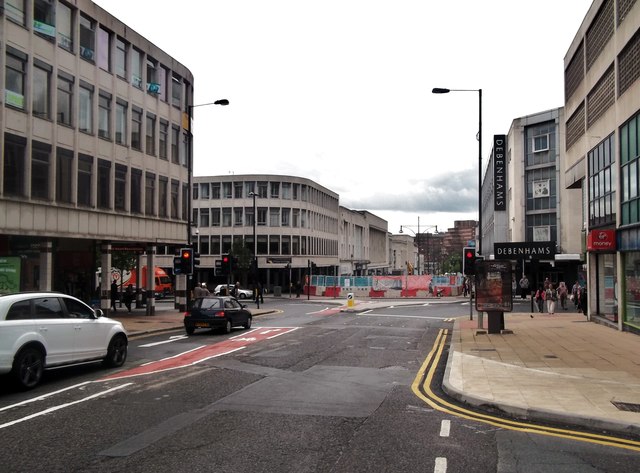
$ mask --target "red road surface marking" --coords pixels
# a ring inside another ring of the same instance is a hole
[[[194,365],[209,359],[231,353],[245,348],[249,345],[257,342],[270,339],[297,330],[293,327],[277,327],[273,328],[263,328],[255,329],[237,336],[215,344],[202,346],[165,359],[155,361],[124,371],[102,378],[102,380],[110,380],[142,375]]]

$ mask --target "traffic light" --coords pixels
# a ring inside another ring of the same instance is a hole
[[[477,259],[475,248],[471,247],[464,247],[463,250],[463,273],[466,275],[475,275],[475,269],[476,257]]]
[[[231,258],[229,254],[224,254],[222,255],[221,264],[221,271],[222,275],[230,275],[231,273]]]
[[[199,268],[200,264],[200,253],[196,252],[194,252],[193,255],[193,268],[194,272]]]
[[[182,248],[180,251],[180,274],[193,274],[193,248]]]

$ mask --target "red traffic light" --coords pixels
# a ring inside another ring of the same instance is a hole
[[[191,251],[183,251],[182,254],[182,258],[186,259],[190,259],[192,255]]]
[[[229,258],[228,256],[224,256],[222,259],[223,263],[227,263],[229,262]]]
[[[474,254],[472,251],[467,251],[465,255],[466,258],[473,258]]]

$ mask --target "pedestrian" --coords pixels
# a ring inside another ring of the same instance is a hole
[[[296,298],[300,298],[301,290],[301,284],[299,280],[296,283]]]
[[[111,305],[111,309],[115,312],[117,312],[116,303],[118,300],[118,285],[115,279],[113,279],[113,280],[110,287]]]
[[[588,298],[587,295],[587,287],[585,286],[586,287],[581,287],[580,296],[580,306],[583,313],[586,317],[587,313]]]
[[[231,296],[235,298],[238,298],[240,286],[240,283],[238,282],[237,281],[231,290]]]
[[[547,310],[549,314],[553,315],[555,312],[555,307],[558,297],[557,291],[551,282],[548,287],[545,291],[545,298],[547,306]]]
[[[568,293],[568,289],[563,280],[559,284],[557,291],[558,298],[560,302],[561,309],[564,310],[568,310],[567,305]]]
[[[546,277],[544,281],[544,287],[545,291],[547,290],[552,283],[551,282],[549,278],[550,277]]]
[[[512,298],[515,298],[517,294],[517,287],[518,287],[515,276],[516,275],[512,276]]]
[[[210,293],[207,287],[205,282],[203,282],[194,288],[194,298],[202,298],[207,296],[211,294]]]
[[[128,284],[128,285],[125,292],[123,296],[124,302],[125,305],[128,311],[128,313],[131,313],[131,308],[134,295],[133,290],[132,284]]]
[[[263,287],[261,282],[258,282],[257,286],[256,287],[256,303],[261,302],[259,303],[264,303],[263,294]]]
[[[535,294],[535,300],[539,313],[543,313],[545,293],[543,286],[539,286],[539,287]]]
[[[526,297],[529,293],[529,281],[526,275],[523,275],[519,282],[519,284],[521,292],[521,299],[526,299]]]
[[[579,283],[577,280],[572,287],[571,294],[571,298],[574,304],[576,310],[580,311],[580,292],[581,288]]]

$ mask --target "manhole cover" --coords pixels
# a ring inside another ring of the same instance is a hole
[[[483,352],[494,352],[497,350],[493,348],[475,348],[470,350],[470,351]]]
[[[628,403],[623,402],[611,401],[614,406],[619,410],[623,411],[636,412],[640,412],[640,404]]]

